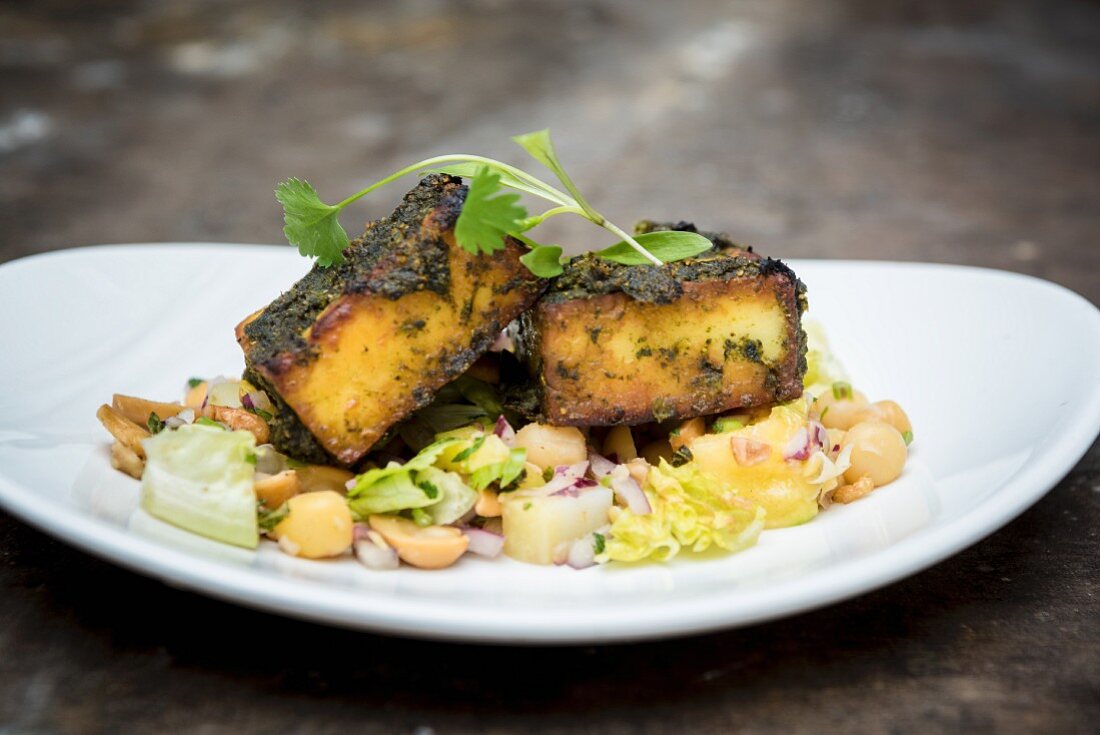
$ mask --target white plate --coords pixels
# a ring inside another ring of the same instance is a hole
[[[790,263],[810,289],[811,315],[826,324],[835,349],[858,387],[873,398],[894,398],[908,409],[917,435],[908,469],[899,481],[850,506],[835,506],[804,526],[765,532],[757,546],[741,554],[646,566],[593,568],[585,571],[465,558],[449,570],[372,572],[351,561],[313,562],[290,558],[266,541],[258,553],[227,547],[169,527],[136,509],[137,483],[108,467],[108,438],[93,415],[114,391],[164,399],[178,398],[186,377],[239,373],[242,361],[231,332],[238,319],[271,300],[309,267],[288,248],[229,245],[142,245],[88,248],[28,258],[0,266],[0,502],[7,510],[66,542],[168,583],[250,606],[340,625],[426,637],[497,642],[600,642],[661,637],[736,626],[799,612],[858,594],[926,568],[1001,527],[1048,491],[1086,451],[1100,427],[1100,311],[1068,290],[1029,277],[972,268],[915,264],[807,261]]]

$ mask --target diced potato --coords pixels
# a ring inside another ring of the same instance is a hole
[[[295,556],[313,559],[331,557],[341,555],[351,547],[353,536],[353,519],[343,496],[330,490],[294,496],[287,501],[289,513],[275,528],[273,534],[283,550]]]
[[[553,562],[553,550],[561,543],[578,539],[608,523],[613,494],[609,488],[598,486],[582,490],[577,496],[540,494],[540,489],[519,490],[501,495],[503,526],[505,538],[504,554],[521,561],[537,564],[549,564]]]
[[[205,380],[187,389],[184,401],[185,406],[191,408],[197,412],[201,410],[206,399],[208,384]]]
[[[585,437],[577,427],[555,426],[536,423],[530,423],[517,432],[515,445],[527,449],[527,461],[543,468],[580,463],[587,459],[587,449]]]

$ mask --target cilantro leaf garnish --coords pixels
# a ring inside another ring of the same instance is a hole
[[[695,255],[711,246],[694,233],[656,233],[634,237],[608,220],[585,199],[559,160],[548,129],[513,137],[513,141],[553,172],[567,191],[560,190],[525,171],[497,160],[470,154],[448,154],[427,159],[401,169],[334,205],[323,203],[311,184],[293,177],[278,185],[275,196],[284,208],[284,235],[306,257],[312,257],[323,267],[341,263],[350,240],[337,219],[342,209],[378,188],[411,173],[433,171],[463,177],[469,181],[469,190],[454,231],[458,244],[472,254],[496,252],[504,248],[505,237],[512,236],[527,244],[531,251],[520,260],[537,276],[548,278],[561,274],[560,247],[539,245],[521,234],[550,218],[564,213],[580,216],[620,237],[622,241],[597,253],[601,257],[627,265],[648,264],[659,265]],[[529,217],[517,194],[501,192],[504,187],[546,200],[556,206]]]
[[[556,245],[537,245],[518,259],[535,275],[544,278],[551,278],[561,274],[564,270],[561,262],[562,248]]]
[[[522,230],[528,212],[518,204],[519,195],[514,193],[501,193],[501,175],[483,165],[472,177],[464,204],[455,226],[455,240],[462,248],[472,254],[497,252],[505,247],[505,237],[510,233]]]
[[[655,256],[666,262],[672,262],[695,256],[713,248],[712,242],[698,233],[678,231],[656,231],[634,236],[635,240]],[[626,265],[646,265],[651,263],[624,240],[595,253],[602,258]]]
[[[297,246],[302,255],[315,258],[319,264],[326,267],[344,262],[342,253],[349,243],[348,236],[338,221],[337,216],[342,207],[324,204],[311,184],[300,179],[292,178],[279,184],[276,190],[276,198],[284,206],[284,233],[290,243]]]

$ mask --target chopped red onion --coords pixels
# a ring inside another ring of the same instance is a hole
[[[595,565],[595,557],[594,540],[591,533],[573,542],[570,546],[566,558],[565,563],[575,569],[584,569]]]
[[[174,416],[167,418],[164,423],[167,428],[172,429],[176,429],[180,427],[194,422],[195,418],[195,411],[187,407]]]
[[[588,461],[570,465],[560,465],[555,468],[553,477],[544,485],[538,489],[541,495],[570,494],[576,496],[578,482],[583,481],[590,484],[581,484],[579,488],[588,487],[595,483],[583,477],[588,467]]]
[[[378,570],[388,570],[397,569],[400,565],[399,556],[394,548],[383,548],[378,546],[370,540],[362,540],[354,543],[353,548],[354,554],[357,560],[369,569]]]
[[[469,539],[468,552],[491,558],[498,557],[504,547],[504,536],[483,529],[467,527],[462,529],[463,534]]]
[[[582,477],[574,479],[571,484],[566,487],[549,494],[557,497],[563,495],[573,497],[577,497],[580,491],[589,488],[598,486],[599,483],[591,479]]]
[[[795,432],[784,447],[783,453],[784,459],[804,461],[811,455],[811,436],[809,431],[804,426]]]
[[[588,458],[592,473],[597,479],[601,479],[605,476],[612,473],[616,466],[616,463],[594,452],[589,451]]]
[[[368,568],[376,570],[384,570],[395,569],[399,567],[400,561],[396,550],[386,544],[381,535],[371,529],[368,525],[360,523],[353,526],[353,552],[358,561]]]
[[[516,437],[516,433],[514,429],[503,415],[498,417],[494,429],[494,434],[500,438],[509,448],[514,447]]]
[[[610,475],[611,479],[611,487],[616,497],[626,505],[630,511],[636,515],[645,515],[652,512],[652,508],[643,490],[630,474],[628,468],[624,465],[618,465]]]
[[[554,472],[555,476],[564,476],[576,478],[583,477],[588,469],[589,465],[588,461],[584,461],[571,465],[560,465],[556,467]]]

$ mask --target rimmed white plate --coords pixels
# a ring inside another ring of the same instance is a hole
[[[309,265],[288,248],[238,245],[174,244],[94,247],[27,258],[0,266],[0,502],[8,511],[68,543],[173,585],[241,604],[343,626],[435,638],[512,643],[604,642],[662,637],[742,625],[811,609],[873,589],[932,565],[1004,525],[1054,486],[1086,451],[1100,428],[1100,311],[1062,287],[1032,278],[990,270],[923,264],[799,261],[790,263],[809,288],[812,316],[826,325],[834,348],[859,388],[873,398],[895,398],[910,412],[916,436],[909,466],[901,480],[852,505],[832,508],[801,527],[764,532],[759,545],[743,553],[657,565],[571,569],[467,558],[448,570],[371,572],[350,559],[318,563],[290,558],[265,542],[258,553],[227,547],[175,529],[136,510],[138,483],[109,468],[107,436],[93,414],[115,392],[176,399],[187,376],[239,373],[242,361],[231,330],[240,318],[266,303],[306,271]]]

